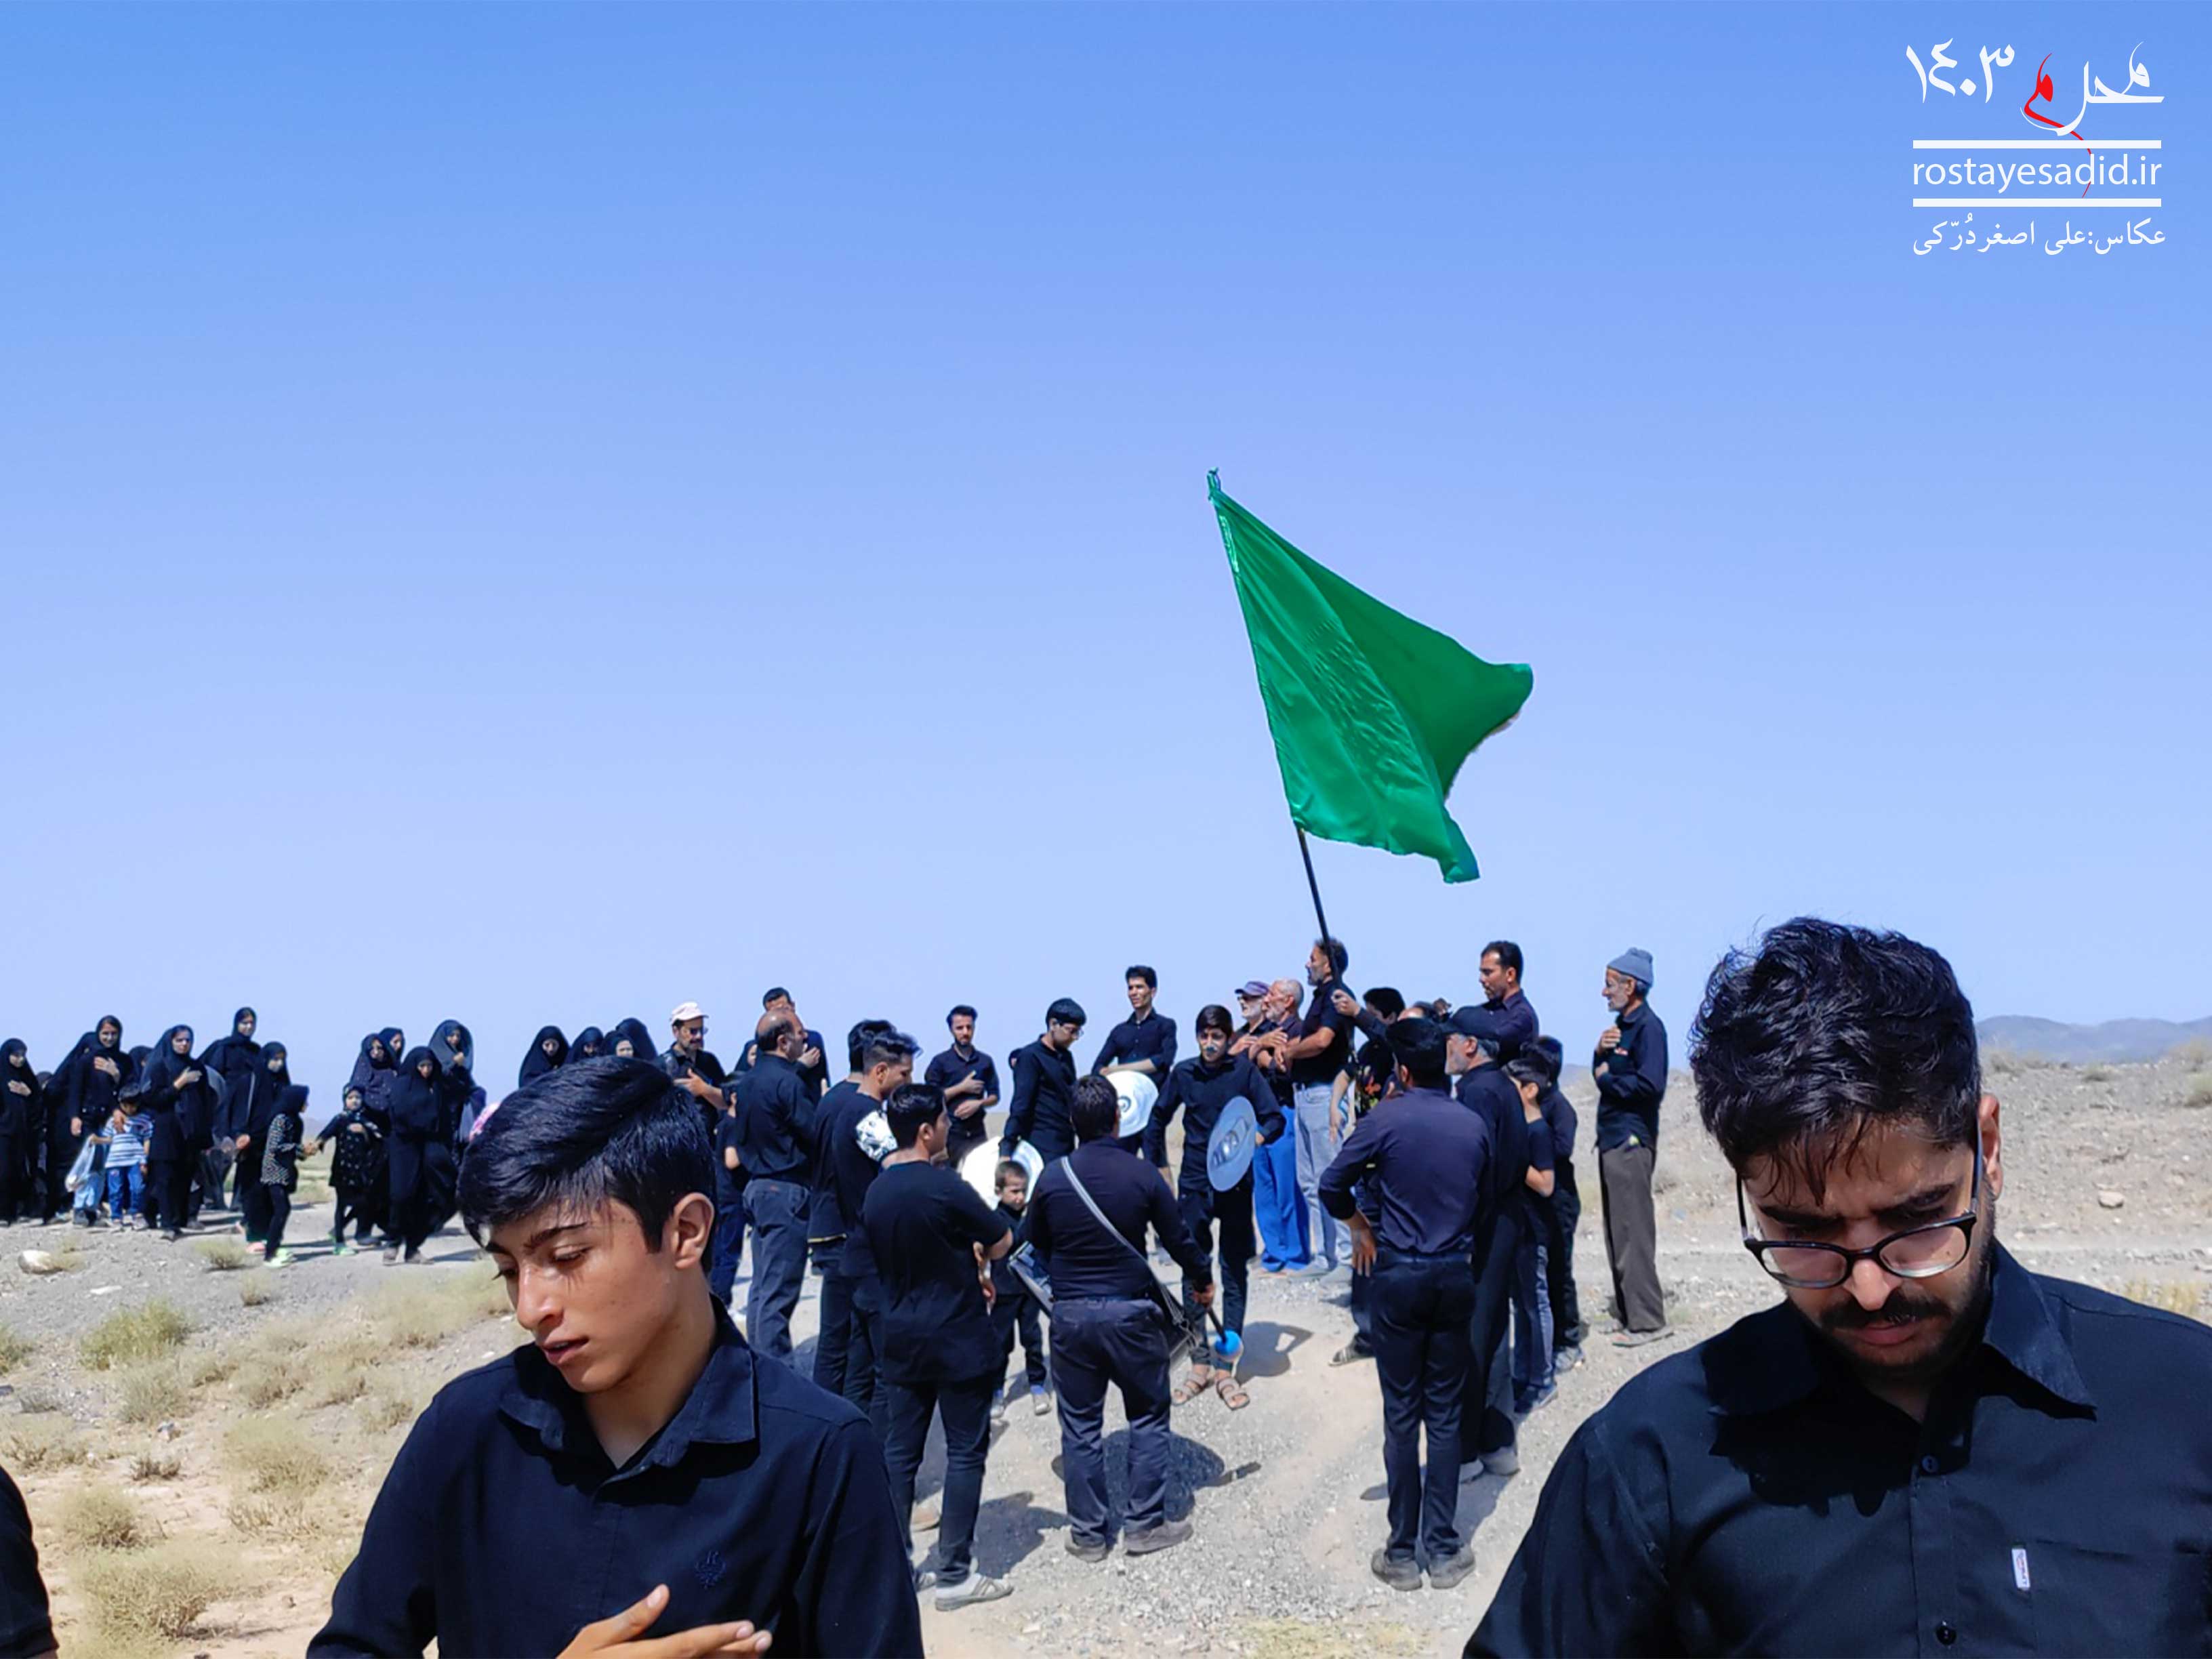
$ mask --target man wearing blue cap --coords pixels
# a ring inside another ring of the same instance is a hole
[[[1603,997],[1616,1018],[1598,1040],[1592,1063],[1599,1098],[1596,1133],[1605,1233],[1613,1291],[1613,1311],[1621,1327],[1614,1343],[1629,1347],[1643,1346],[1668,1334],[1656,1265],[1656,1224],[1651,1183],[1660,1109],[1668,1082],[1668,1050],[1665,1028],[1645,1000],[1652,983],[1653,963],[1650,951],[1633,946],[1613,960],[1605,969]]]

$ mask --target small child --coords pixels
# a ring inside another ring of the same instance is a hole
[[[1039,1305],[1004,1257],[990,1263],[994,1292],[992,1321],[1000,1338],[1005,1359],[1012,1358],[1018,1328],[1025,1360],[1028,1385],[1035,1414],[1044,1415],[1051,1410],[1045,1389],[1048,1373]],[[1025,1216],[1028,1177],[1024,1164],[1011,1159],[1001,1161],[996,1171],[997,1215],[1018,1233]],[[1003,1419],[1006,1400],[1014,1391],[1010,1386],[1005,1397],[994,1398],[994,1415]]]
[[[296,1161],[305,1139],[304,1111],[307,1091],[303,1085],[293,1085],[283,1090],[260,1149],[259,1171],[265,1219],[265,1263],[272,1268],[291,1266],[293,1257],[282,1243],[291,1206],[291,1194],[297,1182]]]
[[[149,1224],[138,1213],[144,1198],[143,1165],[146,1145],[153,1131],[152,1115],[141,1110],[132,1115],[118,1103],[110,1118],[110,1134],[106,1161],[106,1182],[111,1221],[118,1229],[144,1228]]]
[[[344,1109],[322,1131],[315,1146],[331,1145],[333,1197],[332,1255],[349,1255],[344,1232],[349,1220],[356,1224],[357,1243],[366,1245],[371,1239],[379,1198],[386,1181],[385,1154],[380,1129],[366,1114],[364,1092],[360,1087],[349,1085],[344,1092]]]

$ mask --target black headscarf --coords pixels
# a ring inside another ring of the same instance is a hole
[[[428,1048],[443,1069],[451,1069],[456,1066],[473,1073],[473,1038],[466,1027],[457,1020],[448,1019],[440,1023],[434,1032]],[[447,1039],[458,1035],[458,1047]]]
[[[569,1044],[558,1025],[549,1025],[541,1029],[532,1041],[520,1066],[518,1086],[527,1085],[535,1078],[553,1071],[566,1063],[569,1054]],[[556,1044],[555,1051],[549,1055],[543,1046],[550,1040]]]
[[[190,1053],[191,1029],[180,1024],[167,1030],[146,1064],[147,1095],[156,1116],[154,1139],[149,1147],[149,1161],[172,1160],[198,1150],[214,1132],[220,1095],[204,1058],[196,1060]],[[172,1045],[180,1034],[186,1039],[186,1051],[179,1054]],[[191,1083],[179,1085],[179,1079],[194,1070],[200,1075]]]
[[[365,1100],[373,1087],[380,1089],[382,1085],[374,1081],[380,1073],[386,1079],[397,1068],[398,1058],[385,1044],[382,1032],[372,1032],[363,1037],[348,1082],[348,1087],[362,1090]]]
[[[440,1105],[437,1085],[441,1075],[431,1049],[419,1046],[407,1051],[387,1095],[387,1105],[394,1133],[406,1139],[418,1141],[434,1139],[437,1133]],[[427,1079],[420,1076],[419,1066],[425,1060],[432,1063],[433,1076]]]
[[[633,1057],[650,1061],[657,1059],[659,1051],[648,1030],[641,1021],[631,1017],[618,1022],[610,1033],[607,1052],[611,1056],[616,1051],[616,1044],[623,1038],[629,1038],[633,1043]]]
[[[252,1007],[241,1007],[234,1012],[232,1032],[209,1046],[203,1058],[210,1069],[221,1074],[229,1086],[235,1088],[260,1060],[264,1045],[241,1033],[238,1028],[248,1016],[258,1017]]]
[[[44,1104],[45,1090],[28,1061],[26,1044],[20,1039],[12,1038],[0,1044],[0,1132],[12,1137],[23,1137],[38,1133],[45,1127]],[[29,1091],[27,1094],[19,1093],[9,1085],[21,1084]]]
[[[577,1035],[569,1050],[568,1059],[572,1061],[600,1057],[611,1050],[604,1031],[595,1025],[586,1027]]]
[[[401,1027],[383,1028],[378,1034],[382,1042],[395,1071],[402,1060],[404,1035]]]
[[[258,1171],[260,1159],[266,1146],[269,1129],[286,1096],[298,1090],[301,1101],[305,1098],[304,1088],[292,1083],[289,1074],[289,1054],[283,1044],[270,1042],[264,1050],[264,1071],[256,1079],[251,1104],[245,1119],[245,1132],[249,1137],[247,1157],[250,1165]],[[269,1060],[279,1062],[275,1069],[266,1069]]]

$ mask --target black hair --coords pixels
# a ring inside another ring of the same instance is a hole
[[[1446,1085],[1446,1029],[1428,1018],[1418,1016],[1400,1020],[1392,1024],[1389,1045],[1396,1064],[1406,1071],[1417,1088],[1442,1089]]]
[[[1703,1121],[1739,1175],[1758,1158],[1778,1159],[1817,1200],[1831,1160],[1851,1157],[1866,1133],[1877,1125],[1910,1124],[1939,1146],[1966,1145],[1975,1131],[1982,1085],[1972,1011],[1948,962],[1935,951],[1900,935],[1802,916],[1768,931],[1753,952],[1730,951],[1711,975],[1691,1034],[1691,1065]]]
[[[1194,1025],[1194,1033],[1202,1033],[1210,1029],[1220,1030],[1232,1035],[1237,1028],[1225,1007],[1219,1005],[1208,1005],[1200,1010]]]
[[[1396,1020],[1403,1012],[1407,1006],[1401,994],[1394,988],[1383,986],[1370,988],[1364,995],[1364,1001],[1386,1021]]]
[[[1348,968],[1348,950],[1340,940],[1332,938],[1324,938],[1315,940],[1316,947],[1323,951],[1329,963],[1332,973],[1340,976]]]
[[[862,1049],[859,1068],[865,1071],[879,1065],[896,1065],[901,1059],[910,1058],[918,1053],[920,1046],[914,1038],[886,1024],[882,1029],[872,1034]]]
[[[1070,1118],[1079,1142],[1085,1144],[1114,1135],[1118,1131],[1120,1118],[1120,1098],[1112,1083],[1102,1076],[1086,1076],[1078,1079],[1071,1093]]]
[[[949,1030],[952,1021],[959,1018],[965,1017],[972,1022],[979,1018],[976,1011],[973,1006],[964,1004],[954,1006],[946,1017],[946,1023]]]
[[[1361,1047],[1355,1063],[1361,1075],[1360,1080],[1367,1086],[1379,1091],[1387,1088],[1394,1076],[1399,1060],[1390,1042],[1381,1039],[1370,1039]]]
[[[1048,1008],[1046,1017],[1048,1024],[1056,1022],[1073,1024],[1079,1026],[1087,1024],[1087,1018],[1081,1006],[1071,998],[1056,999]]]
[[[1492,941],[1485,946],[1481,955],[1497,954],[1501,968],[1511,970],[1518,977],[1523,970],[1523,957],[1520,947],[1515,942],[1502,939]]]
[[[1010,1176],[1019,1176],[1026,1187],[1028,1177],[1027,1168],[1016,1159],[1002,1159],[997,1165],[994,1176],[994,1190],[1003,1188]]]
[[[1529,1050],[1525,1049],[1503,1068],[1504,1076],[1517,1086],[1524,1084],[1535,1087],[1540,1094],[1553,1080],[1544,1063]]]
[[[778,1000],[788,1000],[791,994],[786,988],[780,986],[774,986],[764,992],[762,1000],[763,1011]]]
[[[892,1022],[882,1019],[870,1018],[859,1021],[849,1029],[847,1043],[849,1071],[858,1072],[863,1069],[862,1058],[869,1042],[878,1033],[893,1029]]]
[[[1545,1073],[1543,1086],[1548,1088],[1556,1086],[1563,1067],[1563,1051],[1557,1037],[1540,1036],[1522,1045],[1518,1059],[1540,1066]]]
[[[1156,991],[1158,988],[1157,973],[1152,966],[1142,964],[1133,964],[1125,970],[1124,980],[1141,980],[1152,989]]]
[[[902,1151],[915,1147],[922,1132],[942,1118],[945,1111],[943,1091],[933,1085],[908,1083],[896,1089],[884,1108],[896,1146]]]
[[[655,1063],[637,1058],[608,1057],[582,1061],[548,1073],[506,1097],[470,1145],[461,1164],[458,1189],[460,1214],[472,1237],[483,1243],[496,1229],[556,1204],[589,1211],[604,1203],[620,1203],[635,1214],[648,1249],[659,1250],[668,1218],[680,1201],[692,1194],[714,1194],[714,1172],[705,1127],[696,1105]]]

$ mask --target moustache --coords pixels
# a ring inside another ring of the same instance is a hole
[[[1832,1331],[1867,1328],[1878,1326],[1906,1324],[1926,1319],[1948,1317],[1949,1309],[1941,1300],[1899,1289],[1893,1293],[1878,1310],[1868,1310],[1855,1300],[1847,1298],[1840,1306],[1824,1311],[1820,1321],[1823,1328]]]

